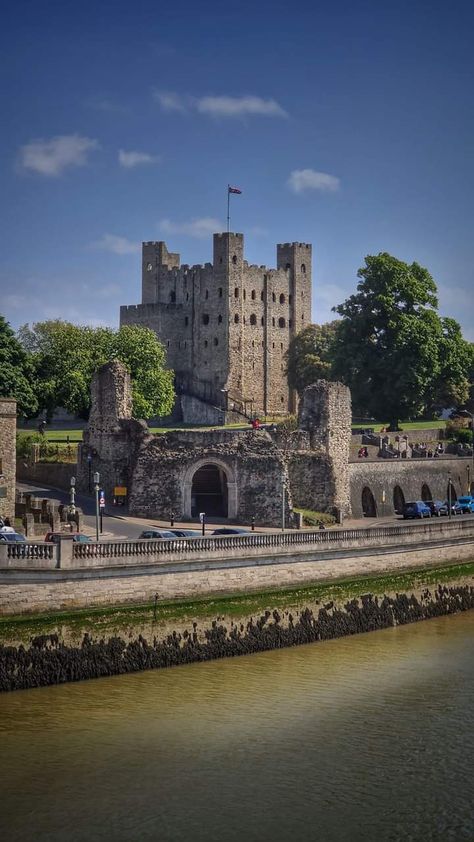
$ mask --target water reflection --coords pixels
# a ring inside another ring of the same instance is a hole
[[[235,659],[0,696],[2,836],[10,840],[288,840],[449,840],[474,839],[474,811],[472,793],[474,735],[474,611],[397,629]]]

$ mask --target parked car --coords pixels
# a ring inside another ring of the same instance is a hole
[[[139,540],[147,539],[148,540],[165,540],[174,539],[177,537],[175,533],[170,530],[160,529],[150,529],[142,531],[139,536]]]
[[[182,537],[186,538],[191,537],[201,537],[201,532],[196,530],[190,529],[173,529],[175,528],[169,530],[177,537]]]
[[[45,536],[44,541],[50,543],[58,543],[63,540],[72,540],[73,542],[84,543],[92,543],[92,538],[82,533],[77,533],[73,532],[69,533],[63,532],[48,532]]]
[[[24,535],[20,533],[12,532],[5,532],[0,534],[0,542],[7,543],[25,543],[26,539]]]
[[[245,528],[233,527],[225,527],[214,530],[213,535],[232,535],[247,534],[251,534],[250,530]]]
[[[471,495],[465,495],[460,497],[459,497],[457,501],[461,508],[463,513],[470,513],[474,512],[474,497]]]
[[[462,515],[462,509],[457,501],[451,501],[451,515]],[[449,504],[446,500],[440,510],[440,515],[448,516],[449,512]]]
[[[426,517],[431,518],[432,515],[430,507],[423,501],[412,501],[404,504],[403,511],[403,519],[417,518],[421,519]]]
[[[438,500],[433,501],[425,501],[427,505],[430,509],[432,516],[441,517],[441,509],[443,506],[443,502]]]

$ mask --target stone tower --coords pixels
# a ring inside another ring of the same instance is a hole
[[[349,388],[341,383],[321,380],[305,388],[299,408],[298,426],[309,433],[310,446],[312,450],[322,452],[327,456],[332,487],[331,494],[336,508],[346,515],[350,513],[350,488],[349,465],[350,446],[352,427],[351,395]]]
[[[296,402],[287,385],[285,353],[293,336],[309,324],[311,319],[311,245],[299,243],[277,245],[277,269],[248,264],[244,257],[244,236],[238,233],[214,234],[213,262],[202,265],[181,265],[179,254],[169,252],[164,242],[147,242],[143,244],[142,267],[142,304],[121,307],[120,324],[141,324],[154,330],[166,348],[168,364],[176,373],[176,386],[186,420],[197,422],[211,421],[212,411],[233,409],[248,414],[285,414],[295,410]]]
[[[16,400],[8,398],[0,398],[0,516],[9,518],[13,522],[15,511],[16,456],[16,427],[17,415]]]

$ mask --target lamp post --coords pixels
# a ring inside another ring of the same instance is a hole
[[[450,520],[452,516],[451,505],[452,496],[451,491],[451,474],[449,471],[448,476],[448,516]]]
[[[70,498],[69,513],[74,516],[76,514],[75,499],[75,491],[76,479],[73,475],[70,479]]]
[[[99,542],[99,500],[100,480],[100,476],[99,472],[94,472],[93,478],[94,484],[94,488],[96,507],[96,541]]]
[[[283,476],[282,483],[282,532],[286,531],[285,530],[285,515],[286,495],[285,480]]]
[[[473,482],[474,480],[474,414],[466,410],[460,410],[459,415],[463,417],[470,417],[470,427],[472,435],[471,446],[472,473]],[[468,480],[468,488],[467,493],[471,495],[470,476],[470,466],[467,466]]]

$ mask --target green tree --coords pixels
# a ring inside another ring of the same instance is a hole
[[[72,413],[87,417],[90,407],[90,389],[93,373],[101,365],[113,358],[119,359],[129,368],[132,380],[133,412],[135,417],[150,417],[154,415],[166,415],[171,411],[174,401],[173,372],[165,368],[166,363],[165,350],[152,330],[138,326],[125,326],[116,331],[109,328],[96,328],[75,325],[59,320],[35,323],[31,329],[27,324],[19,330],[19,336],[24,347],[31,353],[35,370],[35,384],[40,407],[51,417],[56,407],[61,406]]]
[[[35,391],[32,385],[33,379],[33,364],[30,356],[16,337],[14,332],[4,317],[0,315],[0,397],[17,399],[18,414],[28,417],[34,416],[38,409],[38,404]]]
[[[334,354],[333,375],[350,386],[356,412],[369,412],[377,418],[389,418],[391,429],[397,429],[399,419],[419,416],[435,403],[449,395],[463,395],[466,387],[466,343],[462,338],[459,327],[454,320],[440,318],[437,312],[438,301],[436,284],[427,270],[416,263],[406,264],[385,252],[365,258],[365,266],[358,271],[359,282],[356,293],[334,309],[342,318],[338,325],[333,350]]]
[[[320,325],[314,324],[308,326],[293,338],[285,355],[287,367],[286,371],[290,389],[295,389],[301,395],[305,387],[321,379],[331,379],[331,374],[334,344],[337,330],[338,320]]]

